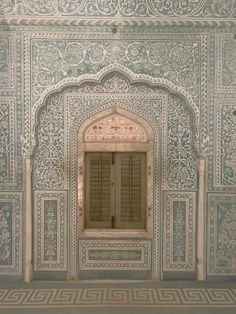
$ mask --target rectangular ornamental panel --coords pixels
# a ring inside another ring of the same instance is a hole
[[[151,241],[137,240],[79,240],[79,270],[151,270]]]
[[[14,55],[15,57],[14,49],[14,45],[15,39],[12,33],[11,34],[6,32],[1,31],[0,38],[0,88],[2,89],[6,89],[13,88],[14,86]]]
[[[35,270],[48,270],[53,271],[62,270],[66,270],[67,264],[67,243],[66,239],[67,231],[67,196],[66,192],[41,192],[37,191],[35,194],[35,206],[34,210],[35,214],[34,235],[35,240],[34,257],[34,266]]]
[[[220,195],[211,193],[208,197],[208,266],[208,274],[214,274],[221,275],[232,274],[236,275],[236,194],[224,194]]]
[[[16,126],[15,99],[13,97],[0,97],[0,186],[2,185],[4,189],[8,184],[16,184],[16,130],[15,132]]]
[[[6,193],[0,192],[0,275],[14,275],[21,274],[21,255],[22,249],[21,245],[22,241],[21,236],[22,238],[22,219],[21,221],[22,213],[22,202],[21,193]]]
[[[214,146],[215,154],[214,152],[215,163],[214,174],[215,178],[214,182],[215,186],[236,187],[236,112],[235,97],[231,97],[233,98],[217,100],[216,105],[216,115],[215,119],[216,123],[216,131],[215,148]]]
[[[164,224],[163,267],[163,271],[195,271],[195,231],[196,225],[195,202],[195,192],[166,192],[164,195]]]
[[[228,34],[224,33],[226,34],[221,34],[217,36],[216,46],[217,58],[217,69],[216,74],[217,92],[226,92],[230,93],[235,92],[236,84],[236,64],[235,60],[236,52],[236,42],[233,37],[233,34]]]

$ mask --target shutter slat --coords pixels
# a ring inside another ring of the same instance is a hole
[[[86,156],[86,227],[91,228],[110,228],[111,204],[111,153],[87,153]]]

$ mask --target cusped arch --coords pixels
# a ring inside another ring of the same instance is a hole
[[[41,109],[45,106],[51,97],[75,86],[79,89],[83,86],[92,84],[96,84],[98,86],[102,86],[106,80],[110,77],[114,75],[118,75],[123,78],[127,81],[129,86],[141,85],[150,87],[151,89],[158,88],[163,91],[170,95],[173,94],[178,96],[184,101],[185,105],[191,113],[193,125],[196,133],[199,128],[200,118],[200,114],[199,109],[193,99],[191,95],[182,87],[174,84],[168,80],[163,78],[159,78],[144,74],[136,74],[126,67],[122,65],[118,64],[112,64],[101,69],[98,73],[94,74],[85,74],[78,77],[64,79],[56,84],[49,87],[44,90],[38,100],[34,103],[32,107],[31,118],[31,124],[32,128],[31,132],[32,136],[31,140],[34,147],[36,143],[36,133],[37,125],[39,121],[39,117]]]

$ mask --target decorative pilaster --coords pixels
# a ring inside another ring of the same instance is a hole
[[[205,206],[205,163],[206,165],[205,159],[200,159],[199,162],[199,184],[198,205],[198,211],[197,232],[197,263],[196,276],[197,280],[206,280],[206,227]]]
[[[25,259],[24,272],[24,281],[27,282],[31,282],[32,280],[32,190],[31,181],[32,167],[32,163],[31,158],[27,157],[25,160],[25,236],[26,234],[25,241]]]

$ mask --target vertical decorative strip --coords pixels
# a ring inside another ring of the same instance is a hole
[[[34,256],[34,270],[48,270],[53,271],[62,270],[66,270],[67,264],[67,192],[51,192],[35,191],[35,204],[34,209],[35,213],[34,236],[35,241]]]
[[[173,261],[176,262],[186,262],[186,241],[187,237],[186,230],[186,201],[173,201]]]
[[[206,280],[206,223],[205,202],[206,191],[205,174],[205,170],[206,164],[205,159],[200,159],[199,162],[199,181],[198,202],[198,213],[197,218],[198,216],[197,225],[197,272],[196,276],[198,280]]]
[[[32,210],[32,176],[31,178],[32,172],[32,163],[30,158],[26,158],[25,161],[25,213],[26,217],[25,222],[26,223],[25,228],[26,239],[25,240],[25,258],[24,277],[24,281],[27,282],[31,282],[32,278],[32,217],[33,219]]]
[[[58,255],[57,248],[58,243],[57,240],[57,232],[59,231],[57,227],[57,223],[58,219],[57,214],[58,201],[56,200],[44,200],[44,253],[44,261],[56,261],[57,259],[57,253]]]
[[[195,211],[195,192],[166,192],[164,195],[164,224],[163,267],[163,271],[195,271],[195,228],[196,224]]]

